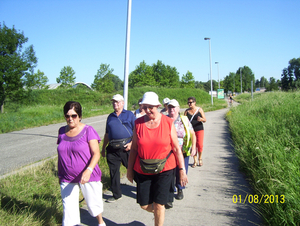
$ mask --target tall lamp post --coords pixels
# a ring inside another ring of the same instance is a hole
[[[240,67],[240,74],[241,86],[241,95],[242,93],[242,76],[241,71],[242,69]]]
[[[210,38],[206,37],[205,36],[204,40],[209,40],[209,50],[210,64],[210,73],[211,87],[211,103],[213,106],[213,92],[212,77],[212,71],[211,56],[211,47]]]
[[[220,85],[219,72],[219,62],[216,62],[214,63],[218,65],[218,87],[220,90]]]

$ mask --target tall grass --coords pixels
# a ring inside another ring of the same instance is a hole
[[[13,102],[7,101],[5,105],[5,113],[0,115],[0,133],[5,133],[22,129],[39,126],[62,122],[64,121],[62,109],[64,105],[67,101],[72,100],[80,102],[83,108],[83,117],[88,117],[106,114],[110,113],[112,110],[111,101],[113,94],[105,94],[94,91],[82,89],[58,89],[54,90],[34,90],[30,92],[26,98],[19,102]],[[160,99],[160,103],[166,97],[177,99],[183,108],[187,107],[186,101],[189,96],[195,96],[197,99],[197,104],[201,105],[206,110],[213,110],[226,107],[225,101],[220,100],[216,100],[215,106],[211,106],[210,101],[210,96],[205,91],[198,89],[182,89],[143,87],[129,90],[127,109],[130,110],[134,110],[138,108],[138,101],[146,91],[153,91],[157,93]],[[118,93],[122,94],[123,90]]]
[[[227,117],[229,122],[235,149],[240,161],[240,166],[249,178],[255,194],[259,196],[266,195],[273,195],[279,197],[279,201],[266,200],[270,203],[261,202],[259,206],[259,210],[267,225],[300,225],[300,172],[299,168],[300,164],[300,141],[299,137],[300,127],[300,113],[299,109],[300,103],[300,92],[289,93],[279,92],[274,92],[255,96],[254,101],[246,101],[237,108],[233,108],[228,112]],[[263,202],[268,198],[264,196]],[[245,101],[249,96],[244,96]],[[284,200],[281,198],[284,194]]]

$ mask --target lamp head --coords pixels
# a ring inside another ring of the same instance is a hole
[[[206,37],[205,36],[204,40],[210,40],[210,38]]]

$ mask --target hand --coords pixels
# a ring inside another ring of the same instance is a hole
[[[83,172],[80,183],[83,184],[87,183],[88,181],[89,183],[91,173],[93,173],[88,169],[87,169]]]
[[[124,146],[125,149],[123,150],[128,151],[130,151],[132,143],[133,142],[130,142],[125,145]]]
[[[188,180],[185,170],[181,170],[179,171],[180,173],[180,183],[182,187],[186,186],[186,185],[188,182]]]
[[[134,175],[133,170],[131,170],[127,169],[127,178],[132,184],[133,182],[133,173]]]
[[[191,157],[195,156],[197,153],[196,152],[196,148],[192,148],[191,151]]]

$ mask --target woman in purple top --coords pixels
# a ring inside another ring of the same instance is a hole
[[[89,212],[92,216],[96,217],[100,226],[105,226],[102,216],[103,208],[102,194],[101,171],[98,164],[100,158],[99,143],[101,139],[93,127],[81,123],[82,113],[82,109],[80,103],[72,101],[68,101],[64,107],[64,114],[67,124],[59,129],[57,144],[58,160],[58,174],[63,205],[63,226],[80,224],[79,199],[79,188],[80,188],[87,204]]]

